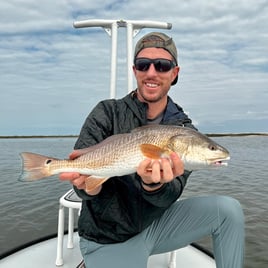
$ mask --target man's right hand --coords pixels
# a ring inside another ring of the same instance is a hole
[[[86,188],[86,179],[90,176],[86,175],[81,175],[80,173],[76,172],[64,172],[59,174],[59,179],[63,181],[68,181],[78,189],[80,190],[84,190],[87,194],[91,195],[95,195],[99,193],[101,190],[102,186],[100,186],[95,189],[91,191],[87,191]],[[83,154],[86,153],[87,149],[83,149],[79,150],[75,150],[69,154],[69,159],[73,160]]]
[[[97,195],[101,191],[102,187],[101,185],[93,190],[89,191],[86,190],[86,185],[85,180],[89,177],[86,175],[81,175],[80,173],[72,172],[63,172],[65,173],[60,173],[59,176],[60,180],[64,181],[68,181],[72,184],[78,189],[83,190],[89,195]]]
[[[65,173],[60,173],[59,176],[60,180],[64,181],[68,181],[79,189],[81,190],[85,190],[86,188],[85,179],[89,176],[83,175],[79,174],[81,173],[73,172],[63,172]]]

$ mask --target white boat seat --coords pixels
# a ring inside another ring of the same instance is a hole
[[[74,223],[74,210],[77,209],[79,214],[80,213],[81,207],[81,199],[78,197],[73,189],[71,189],[62,196],[59,200],[58,224],[57,250],[56,261],[56,266],[62,266],[63,264],[63,249],[64,227],[64,209],[67,208],[69,209],[68,222],[68,231],[67,248],[71,249],[72,248],[74,247],[73,243]]]
[[[63,248],[64,226],[64,209],[67,208],[69,209],[68,227],[68,231],[67,248],[70,248],[69,249],[74,247],[73,243],[74,223],[74,210],[77,209],[79,215],[81,208],[81,199],[78,197],[73,189],[71,189],[63,195],[59,200],[58,224],[58,230],[57,247],[56,262],[56,266],[62,266],[64,262],[63,259]],[[171,253],[170,251],[170,257],[169,261],[168,268],[176,268],[176,251],[172,251]]]

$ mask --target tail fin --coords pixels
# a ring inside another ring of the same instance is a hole
[[[53,175],[49,169],[49,163],[53,160],[57,160],[54,158],[52,158],[45,156],[33,153],[28,152],[24,152],[20,154],[23,162],[23,170],[21,175],[19,179],[21,181],[33,181],[46,177]]]

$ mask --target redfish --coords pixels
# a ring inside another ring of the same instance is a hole
[[[21,153],[23,164],[23,171],[20,180],[27,181],[36,180],[63,172],[77,172],[89,176],[86,183],[88,191],[97,187],[103,183],[108,179],[115,176],[120,176],[135,173],[140,162],[147,158],[153,159],[168,158],[171,152],[176,152],[183,161],[185,170],[194,171],[192,170],[206,169],[212,167],[218,167],[228,165],[226,161],[230,159],[229,153],[226,149],[209,138],[205,135],[195,130],[189,128],[170,125],[147,125],[149,126],[138,127],[129,133],[113,135],[104,140],[98,144],[87,148],[75,151],[78,157],[72,160],[67,159],[63,160],[37,154],[28,152]]]

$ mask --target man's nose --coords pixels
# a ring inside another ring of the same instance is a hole
[[[151,63],[148,70],[147,71],[147,76],[148,74],[155,75],[157,72],[153,63]]]

